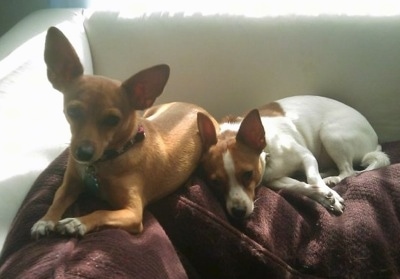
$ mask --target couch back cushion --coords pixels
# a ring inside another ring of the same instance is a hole
[[[400,128],[397,122],[400,117],[400,111],[397,107],[400,100],[400,17],[347,17],[341,16],[297,17],[291,16],[254,18],[242,16],[218,15],[213,16],[156,14],[130,17],[118,12],[96,12],[86,15],[85,26],[91,47],[95,73],[124,79],[143,68],[160,63],[168,63],[172,69],[170,80],[164,93],[157,102],[186,101],[200,104],[218,117],[239,113],[273,100],[292,95],[313,94],[332,97],[356,108],[368,118],[380,137],[381,141],[400,139]]]

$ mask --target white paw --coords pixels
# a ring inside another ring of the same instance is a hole
[[[320,203],[327,209],[333,213],[337,215],[341,215],[345,209],[344,200],[337,192],[331,189],[326,193],[321,193],[322,195],[319,199]]]
[[[40,238],[41,236],[45,236],[47,235],[54,230],[55,225],[53,221],[39,220],[32,226],[31,231],[31,236],[36,239]]]
[[[322,180],[326,183],[325,184],[331,187],[335,186],[337,184],[341,181],[341,178],[338,176],[330,176],[325,178]]]
[[[61,220],[57,223],[56,228],[57,232],[58,232],[63,235],[77,235],[82,236],[86,233],[87,229],[86,227],[79,219],[75,218],[66,218]]]

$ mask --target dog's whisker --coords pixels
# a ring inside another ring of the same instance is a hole
[[[256,205],[256,203],[260,200],[264,198],[264,197],[261,196],[257,198],[254,200],[254,205]]]

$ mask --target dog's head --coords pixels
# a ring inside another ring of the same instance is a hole
[[[47,32],[44,57],[47,67],[47,75],[54,88],[63,93],[64,97],[64,112],[71,128],[71,153],[75,160],[82,163],[91,163],[99,159],[107,149],[116,149],[124,145],[136,132],[138,125],[135,111],[145,109],[151,106],[155,100],[162,92],[169,76],[169,67],[165,65],[159,65],[139,72],[122,83],[118,81],[99,76],[84,75],[82,65],[72,45],[60,30],[52,26]]]
[[[198,126],[203,145],[204,153],[202,159],[202,166],[208,181],[218,195],[222,196],[226,204],[226,208],[229,214],[236,218],[245,218],[253,212],[254,206],[255,189],[261,182],[265,165],[265,154],[263,151],[266,145],[264,130],[258,110],[252,110],[243,120],[241,123],[235,123],[221,124],[221,131],[217,134],[216,129],[211,120],[205,115],[201,113],[198,114]],[[225,124],[229,127],[224,128]]]

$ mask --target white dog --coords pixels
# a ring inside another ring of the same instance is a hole
[[[338,183],[345,178],[358,172],[353,169],[354,165],[364,167],[364,172],[391,164],[388,156],[382,152],[375,131],[364,117],[354,109],[337,101],[323,97],[313,96],[297,96],[282,99],[251,111],[244,118],[240,117],[220,123],[219,132],[207,116],[199,113],[198,124],[205,151],[202,160],[202,165],[211,185],[224,196],[228,213],[234,217],[241,218],[248,216],[254,209],[255,188],[263,181],[274,190],[285,189],[302,194],[318,202],[335,214],[341,214],[344,209],[344,200],[340,195],[329,187]],[[305,172],[306,183],[290,177],[298,171]]]

